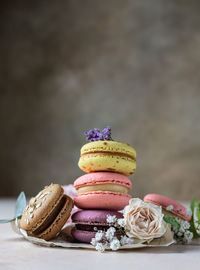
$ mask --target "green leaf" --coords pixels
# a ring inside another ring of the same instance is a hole
[[[16,201],[15,208],[15,217],[11,219],[4,219],[0,220],[0,224],[7,223],[11,222],[15,220],[15,218],[21,218],[23,212],[26,206],[26,200],[25,193],[23,192],[21,192],[18,197]]]
[[[196,233],[196,229],[195,227],[193,218],[194,216],[194,212],[195,208],[200,206],[200,205],[195,197],[194,197],[191,202],[190,206],[192,211],[192,218],[190,222],[190,228],[189,230],[194,234],[194,238],[198,238],[199,236],[197,232]],[[198,211],[198,217],[200,221],[200,211]]]
[[[0,220],[0,224],[7,223],[11,222],[15,220],[15,218],[11,219],[4,219]]]
[[[179,230],[180,225],[174,218],[165,216],[163,218],[165,222],[169,223],[172,227],[177,227]]]
[[[21,192],[17,199],[15,207],[15,217],[17,217],[21,216],[23,212],[26,207],[26,197],[24,192]]]
[[[199,237],[199,236],[196,231],[193,220],[193,218],[190,222],[190,226],[189,231],[191,231],[193,233],[194,237],[195,238]]]
[[[200,221],[200,203],[197,204],[196,214],[199,221]]]
[[[193,220],[193,224],[196,231],[196,233],[199,237],[200,235],[200,231],[199,227],[200,223],[200,210],[199,206],[200,208],[200,203],[196,202],[194,206],[193,217],[192,216]]]
[[[190,207],[192,211],[192,214],[194,212],[194,208],[197,202],[198,203],[197,199],[195,198],[197,197],[194,197],[191,202]]]

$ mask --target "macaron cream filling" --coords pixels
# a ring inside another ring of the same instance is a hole
[[[128,158],[134,161],[136,161],[136,158],[133,156],[128,154],[117,152],[110,152],[106,151],[102,151],[100,152],[91,152],[83,153],[82,152],[81,157],[85,156],[83,157],[88,156],[93,156],[97,155],[100,156],[98,155],[109,156],[118,156]]]
[[[96,191],[108,191],[122,193],[128,193],[128,190],[130,190],[126,187],[121,185],[108,183],[106,183],[102,184],[89,185],[81,187],[80,187],[77,189],[78,193],[79,194]]]
[[[81,149],[81,155],[95,153],[109,153],[113,154],[130,156],[131,158],[136,159],[136,153],[135,149],[128,144],[114,141],[97,141],[95,142],[91,142],[84,145]]]

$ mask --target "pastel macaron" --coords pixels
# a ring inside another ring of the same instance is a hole
[[[120,210],[124,208],[128,204],[131,197],[127,192],[132,188],[132,184],[129,178],[123,175],[118,173],[106,172],[96,172],[94,173],[86,174],[80,177],[74,182],[74,186],[78,193],[75,195],[74,200],[75,204],[78,208],[85,209],[101,209]]]
[[[80,242],[90,243],[92,239],[93,238],[94,238],[97,231],[97,230],[101,230],[105,231],[112,225],[107,223],[107,215],[114,216],[118,219],[123,218],[123,214],[119,212],[115,211],[105,210],[82,210],[72,215],[72,220],[74,224],[75,222],[75,227],[73,228],[71,233],[74,238],[75,239]]]
[[[144,197],[144,201],[147,202],[148,202],[161,206],[164,210],[165,211],[169,213],[179,217],[187,221],[190,221],[192,217],[188,215],[187,216],[186,209],[182,204],[165,196],[157,194],[148,194]]]
[[[28,235],[47,240],[49,240],[53,238],[59,233],[69,217],[73,206],[73,200],[68,196],[64,194],[64,190],[60,185],[56,184],[52,184],[46,187],[30,200],[28,204],[23,213],[22,217],[20,221],[20,227],[27,231]]]
[[[107,171],[119,173],[123,174],[127,176],[132,174],[136,168],[136,153],[135,149],[128,144],[114,141],[95,141],[85,144],[81,149],[81,153],[78,165],[83,172],[89,173],[99,171]]]

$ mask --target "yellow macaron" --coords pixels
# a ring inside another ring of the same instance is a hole
[[[136,168],[136,153],[135,149],[128,144],[109,140],[100,140],[85,144],[81,149],[81,153],[78,165],[83,171],[89,173],[99,171],[107,171],[119,173],[123,174],[127,176],[132,174]]]

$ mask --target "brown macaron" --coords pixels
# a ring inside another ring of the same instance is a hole
[[[73,206],[73,200],[65,194],[63,189],[60,185],[56,184],[52,184],[46,187],[38,193],[36,197],[30,199],[29,203],[23,213],[22,217],[20,221],[20,227],[27,231],[28,235],[47,240],[49,240],[53,238],[59,233],[69,217]]]

